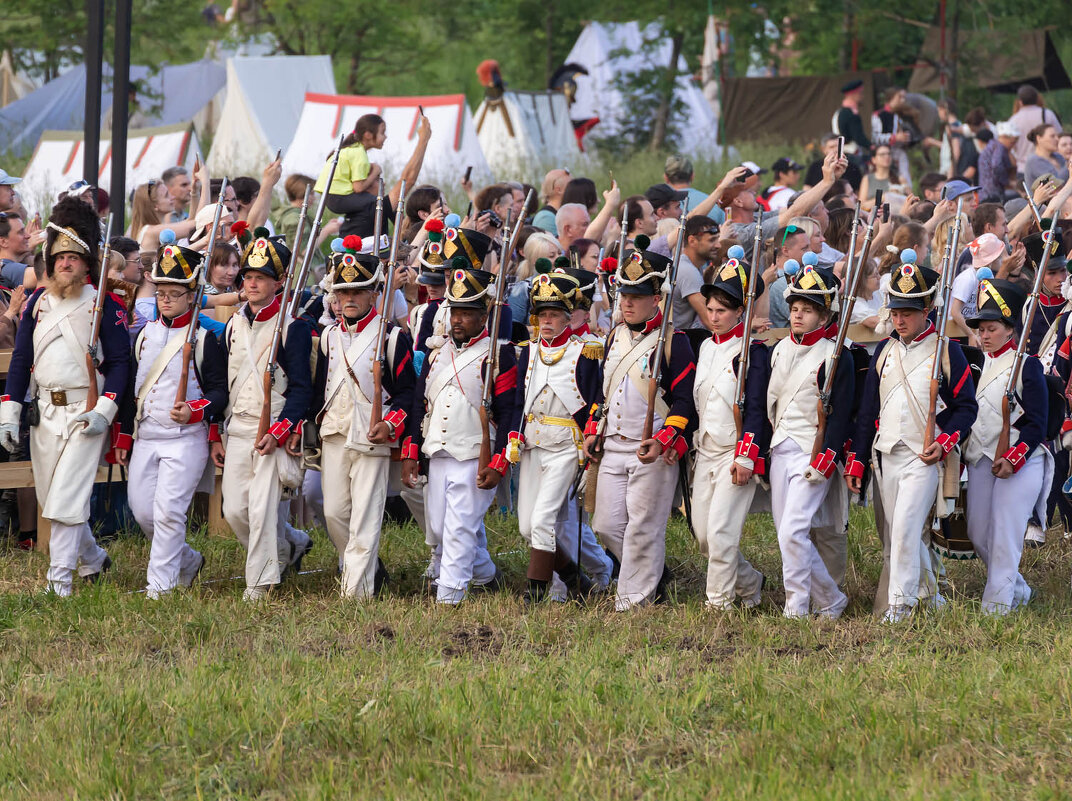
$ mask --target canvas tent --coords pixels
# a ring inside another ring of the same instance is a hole
[[[573,167],[581,158],[565,93],[547,90],[539,92],[506,91],[499,99],[485,99],[474,114],[477,137],[491,170],[498,178],[520,180],[538,184],[546,170],[555,167]]]
[[[202,124],[212,127],[214,100],[224,85],[225,71],[221,63],[203,60],[188,64],[163,67],[154,73],[147,66],[131,65],[130,78],[139,83],[138,109],[148,125],[155,126],[193,122],[203,131]],[[86,86],[85,65],[78,65],[36,90],[0,110],[0,140],[13,152],[28,152],[38,141],[44,131],[82,131],[84,127],[84,109]],[[111,66],[105,63],[102,105],[102,122],[110,119],[112,105]]]
[[[564,62],[584,66],[590,74],[576,76],[577,90],[575,101],[569,111],[574,122],[598,117],[599,122],[588,136],[612,135],[620,130],[622,119],[631,112],[621,88],[615,84],[615,77],[650,69],[654,66],[664,70],[670,60],[673,45],[657,22],[643,27],[636,21],[624,23],[588,22]],[[720,151],[716,141],[717,119],[700,86],[689,74],[689,68],[683,55],[678,62],[679,75],[675,87],[675,98],[682,106],[683,110],[674,121],[679,132],[679,148],[685,153],[695,157],[718,158]]]
[[[0,56],[0,108],[30,93],[36,88],[35,84],[26,76],[15,71],[9,51],[5,50]]]
[[[956,41],[958,81],[998,92],[1015,92],[1020,85],[1026,83],[1045,91],[1072,87],[1072,82],[1061,61],[1048,29],[1014,31],[1006,30],[959,31]],[[941,84],[939,66],[943,58],[940,28],[932,26],[928,31],[908,85],[910,92],[938,92]],[[952,63],[954,43],[952,33],[947,31],[945,59]]]
[[[32,210],[43,211],[54,201],[58,193],[82,178],[82,158],[83,136],[81,132],[46,131],[42,136],[27,167],[22,176],[23,180],[19,187],[20,193]],[[158,179],[165,169],[179,165],[192,169],[195,153],[198,147],[193,125],[188,122],[175,125],[129,130],[127,145],[127,168],[126,187],[131,189],[151,179]],[[103,139],[100,143],[100,187],[109,190],[111,171],[111,141]]]
[[[258,177],[277,150],[287,147],[294,137],[306,92],[334,94],[335,86],[330,56],[271,56],[267,57],[237,57],[228,59],[226,69],[226,98],[207,162],[213,175],[247,175]]]
[[[326,158],[338,143],[340,134],[350,131],[359,117],[369,113],[379,114],[386,122],[387,137],[383,149],[370,153],[371,160],[382,165],[386,181],[395,181],[414,150],[420,106],[428,118],[432,133],[420,177],[421,183],[436,183],[442,186],[455,186],[468,167],[473,167],[472,180],[477,185],[488,182],[491,174],[477,138],[470,112],[463,95],[392,97],[307,93],[294,136],[284,154],[283,176],[299,173],[317,177]]]

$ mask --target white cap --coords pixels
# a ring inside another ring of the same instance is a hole
[[[12,176],[2,169],[0,169],[0,185],[5,185],[9,186],[17,184],[23,180],[20,177]]]
[[[999,137],[1019,137],[1020,133],[1014,124],[1010,121],[1002,121],[997,123],[996,128],[996,135]]]

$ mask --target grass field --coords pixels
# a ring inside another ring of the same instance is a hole
[[[984,573],[979,562],[950,564],[950,610],[891,629],[868,615],[880,560],[868,514],[855,509],[850,539],[849,610],[839,623],[782,620],[779,558],[769,516],[751,517],[744,551],[771,579],[761,613],[712,614],[702,608],[703,566],[680,518],[669,531],[669,561],[678,577],[675,603],[617,615],[604,603],[523,608],[518,596],[526,563],[513,519],[489,516],[489,539],[515,591],[471,600],[456,610],[436,608],[421,590],[424,541],[414,526],[389,528],[383,552],[393,578],[388,597],[362,606],[339,601],[331,546],[322,534],[304,566],[312,572],[288,583],[263,607],[248,607],[240,601],[241,552],[233,541],[197,533],[191,540],[209,556],[203,584],[166,602],[152,603],[141,593],[148,546],[134,535],[110,546],[116,565],[111,580],[65,601],[41,595],[46,558],[12,551],[0,554],[0,799],[166,799],[717,798],[1064,798],[1072,795],[1072,689],[1068,543],[1060,539],[1025,556],[1025,574],[1039,595],[1027,610],[999,621],[977,611]]]

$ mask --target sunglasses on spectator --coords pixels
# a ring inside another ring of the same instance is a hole
[[[782,237],[781,244],[783,245],[789,235],[805,232],[804,229],[795,225],[787,225],[784,232]]]

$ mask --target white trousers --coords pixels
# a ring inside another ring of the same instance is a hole
[[[89,437],[83,434],[81,423],[73,423],[73,419],[84,411],[84,403],[63,407],[53,407],[43,395],[40,401],[41,424],[30,428],[30,453],[36,496],[44,517],[52,522],[49,545],[50,565],[47,575],[49,589],[63,596],[71,595],[74,570],[84,577],[100,571],[108,553],[96,544],[89,525],[90,503],[97,470],[105,443],[106,434]]]
[[[929,550],[923,534],[929,525],[938,488],[938,465],[925,465],[914,450],[903,444],[897,444],[890,453],[876,454],[875,467],[876,488],[881,496],[881,510],[884,520],[884,531],[889,540],[889,578],[887,596],[887,607],[914,607],[922,597],[927,597],[930,593],[923,578],[923,565],[930,563]]]
[[[495,495],[494,490],[480,490],[476,484],[478,459],[460,461],[440,452],[429,461],[426,503],[426,513],[429,529],[435,541],[441,543],[441,559],[438,579],[437,602],[457,605],[464,599],[470,582],[484,584],[494,580],[496,567],[488,551],[483,519]]]
[[[347,438],[342,435],[330,435],[323,440],[323,464],[326,468],[323,474],[324,512],[328,534],[343,560],[341,595],[364,600],[372,597],[387,489],[390,460],[389,455],[373,455],[345,447]]]
[[[693,524],[700,549],[708,560],[706,588],[707,605],[715,608],[726,609],[731,607],[735,597],[750,597],[760,590],[763,577],[744,557],[739,550],[740,539],[756,488],[756,480],[751,480],[744,486],[733,485],[731,470],[734,460],[734,448],[729,448],[716,455],[697,453],[692,484],[692,510]]]
[[[995,478],[991,472],[992,460],[984,456],[974,465],[969,465],[966,510],[968,536],[987,570],[987,579],[982,598],[983,612],[995,614],[1005,614],[1030,600],[1031,590],[1019,571],[1025,528],[1033,510],[1045,469],[1045,460],[1038,448],[1019,472],[1006,479]]]
[[[188,433],[177,431],[165,439],[139,437],[134,443],[130,458],[128,502],[135,519],[151,541],[147,575],[147,590],[165,593],[178,586],[180,570],[195,570],[202,557],[186,543],[188,509],[209,457],[209,447],[203,426],[195,426]]]
[[[660,457],[653,464],[642,464],[636,454],[637,441],[613,438],[607,438],[599,469],[593,527],[601,540],[619,560],[620,568],[615,603],[618,612],[653,600],[665,564],[665,531],[677,485],[678,465],[667,465]]]
[[[247,551],[245,574],[247,587],[268,586],[279,584],[281,571],[289,562],[292,548],[285,529],[286,518],[280,514],[282,486],[279,478],[276,458],[282,447],[267,458],[254,451],[254,439],[231,436],[227,439],[222,481],[223,503],[223,516]]]
[[[567,500],[576,474],[578,463],[576,447],[570,442],[566,448],[550,449],[533,447],[525,449],[521,456],[517,509],[520,533],[534,549],[553,553],[556,549],[556,527],[563,505]]]
[[[785,439],[773,449],[770,468],[772,508],[783,564],[783,580],[786,597],[784,611],[785,617],[805,617],[812,610],[829,617],[838,618],[847,604],[847,598],[838,588],[809,535],[812,522],[830,487],[830,479],[816,484],[805,481],[804,474],[812,460],[810,454],[803,452],[792,439]]]

